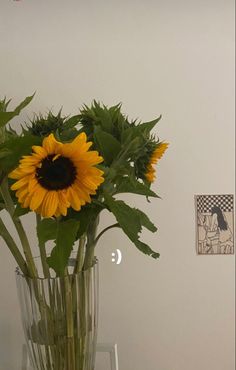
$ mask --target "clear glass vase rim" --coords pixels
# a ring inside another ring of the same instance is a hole
[[[22,272],[19,266],[16,267],[15,272],[16,276],[19,276],[25,279],[33,281],[44,281],[48,280],[55,281],[59,279],[63,279],[67,277],[79,276],[80,275],[85,274],[92,270],[98,266],[98,258],[96,257],[94,257],[94,261],[93,265],[85,270],[82,270],[76,273],[71,273],[67,275],[62,276],[48,277],[31,277],[24,274]],[[40,256],[33,258],[40,258]]]

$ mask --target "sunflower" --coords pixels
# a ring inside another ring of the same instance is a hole
[[[17,180],[10,188],[16,192],[16,197],[23,208],[29,208],[44,217],[61,216],[59,215],[67,216],[67,208],[71,207],[78,212],[85,203],[91,203],[91,195],[96,194],[96,190],[104,180],[102,171],[95,167],[95,166],[103,161],[103,158],[99,155],[97,151],[88,151],[93,142],[87,142],[87,138],[85,133],[81,133],[70,143],[63,143],[56,140],[52,133],[42,141],[42,146],[32,146],[32,154],[22,157],[17,168],[10,173],[9,177]]]
[[[157,162],[163,155],[169,144],[167,143],[161,142],[163,143],[159,143],[156,148],[152,153],[151,155],[148,163],[146,169],[145,177],[147,181],[151,183],[152,182],[154,181],[156,177],[155,175],[156,169],[152,166],[157,163]]]

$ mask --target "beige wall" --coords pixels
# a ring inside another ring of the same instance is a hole
[[[156,235],[144,234],[144,239],[161,252],[161,260],[155,261],[140,254],[118,230],[106,234],[98,250],[100,261],[100,341],[118,343],[121,370],[234,370],[234,256],[195,256],[194,197],[195,193],[234,193],[234,187],[234,14],[234,0],[193,0],[101,1],[24,0],[18,1],[0,0],[0,30],[1,34],[0,59],[1,96],[13,97],[14,105],[37,89],[36,97],[23,118],[32,113],[53,108],[56,112],[62,105],[64,114],[76,113],[83,102],[89,104],[94,97],[108,105],[122,101],[124,111],[134,118],[149,120],[162,113],[163,118],[158,127],[159,136],[172,144],[158,167],[158,179],[154,187],[163,199],[147,203],[139,197],[129,197],[129,202],[146,210],[160,229]],[[0,370],[18,370],[22,338],[14,278],[14,263],[2,240],[0,246]],[[123,251],[123,261],[119,267],[111,263],[111,254],[117,247]],[[33,219],[26,216],[25,221],[33,244]],[[104,215],[103,224],[110,224],[109,215]],[[98,370],[107,370],[101,360]]]

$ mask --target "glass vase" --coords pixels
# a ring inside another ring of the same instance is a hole
[[[17,287],[21,310],[22,321],[28,353],[32,366],[34,370],[94,370],[95,362],[98,319],[98,264],[96,260],[91,268],[76,274],[69,274],[63,277],[43,278],[31,278],[25,277],[17,268],[16,275]]]

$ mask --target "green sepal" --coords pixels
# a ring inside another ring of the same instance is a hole
[[[98,127],[95,127],[94,132],[94,140],[97,148],[102,157],[103,157],[106,164],[109,165],[112,163],[117,156],[121,149],[121,146],[118,140],[110,134],[102,130]]]
[[[70,129],[75,127],[79,122],[80,118],[80,115],[75,115],[69,118],[65,121],[64,126],[66,129]]]
[[[78,132],[76,128],[70,128],[72,129],[64,130],[60,133],[58,133],[58,138],[59,136],[60,141],[65,142],[70,142],[76,138],[78,134]]]
[[[112,132],[113,128],[113,125],[111,116],[109,112],[109,111],[105,105],[101,106],[100,105],[99,103],[94,100],[93,105],[94,103],[94,108],[93,108],[99,123],[99,124],[104,131],[108,132]]]
[[[150,132],[161,118],[161,116],[158,117],[158,118],[152,121],[148,122],[141,123],[136,125],[137,126],[131,126],[124,131],[121,136],[121,140],[122,144],[126,145],[134,139],[138,137],[140,140],[141,141],[146,140],[148,139],[149,141]]]
[[[130,137],[130,140],[126,140],[128,141],[124,143],[122,143],[122,150],[120,156],[121,158],[122,156],[122,161],[129,160],[132,158],[133,161],[137,156],[140,151],[140,149],[142,145],[142,141],[143,141],[141,136],[137,136],[135,137]],[[119,158],[116,160],[119,161]]]
[[[150,132],[160,120],[162,118],[161,114],[159,117],[153,120],[148,122],[144,122],[136,126],[138,131],[141,133],[149,134]]]

